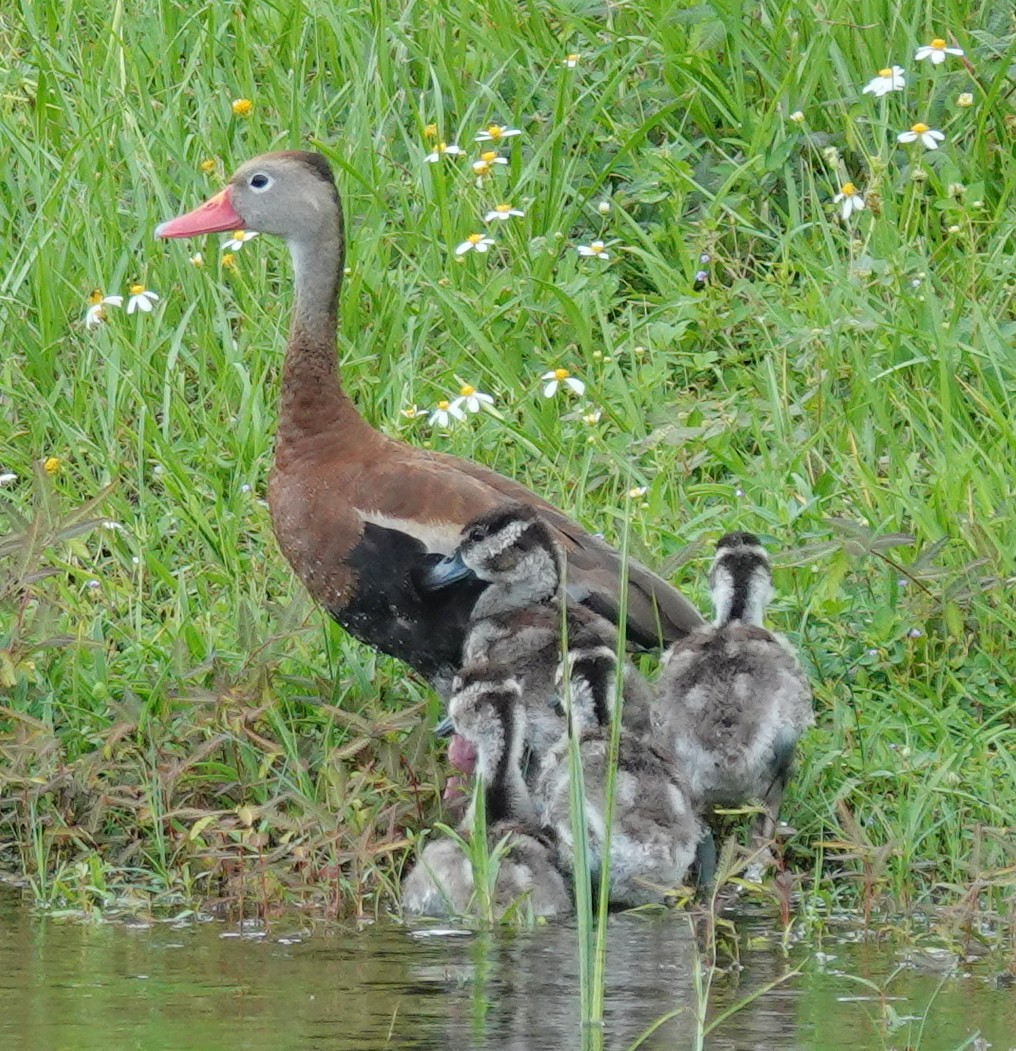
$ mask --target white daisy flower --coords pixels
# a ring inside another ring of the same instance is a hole
[[[543,392],[546,398],[552,398],[562,386],[567,388],[579,397],[585,393],[585,386],[584,382],[570,375],[569,370],[562,368],[557,368],[542,375],[541,380],[546,382]]]
[[[452,419],[460,420],[464,419],[464,413],[460,408],[447,400],[440,400],[437,404],[436,408],[431,412],[429,420],[430,425],[445,428],[449,427]]]
[[[525,213],[521,210],[512,208],[510,204],[504,203],[500,203],[485,214],[484,221],[488,223],[497,220],[506,221],[513,217],[523,217]]]
[[[629,499],[635,500],[645,496],[648,491],[648,486],[637,486],[629,489],[628,494]]]
[[[93,329],[99,327],[106,319],[104,307],[109,306],[122,307],[123,297],[118,295],[103,295],[100,290],[93,290],[88,297],[89,306],[86,311],[84,321],[86,329]]]
[[[568,69],[575,68],[578,64],[581,57],[579,53],[569,53],[563,61],[564,64]]]
[[[841,185],[840,192],[833,197],[834,203],[841,205],[841,215],[844,220],[848,220],[853,212],[863,210],[865,206],[864,199],[851,181]]]
[[[436,163],[440,160],[442,156],[454,156],[461,155],[464,151],[457,144],[447,144],[441,141],[434,150],[423,159],[428,163]]]
[[[457,246],[455,250],[455,255],[460,256],[471,251],[475,251],[481,254],[486,253],[491,246],[495,244],[495,240],[479,233],[469,234],[466,239]]]
[[[578,245],[577,250],[578,254],[583,257],[594,257],[605,261],[609,259],[609,254],[606,249],[605,243],[600,240],[595,240],[589,245]]]
[[[16,473],[12,472],[4,472],[0,474],[0,486],[7,485],[16,481],[18,477]]]
[[[489,395],[479,391],[471,385],[465,384],[460,389],[460,396],[453,400],[449,406],[449,411],[465,409],[468,413],[478,413],[486,406],[494,405],[494,399]]]
[[[934,38],[929,45],[919,47],[915,54],[915,60],[920,61],[928,58],[934,66],[944,62],[946,55],[963,56],[965,52],[959,48],[951,48],[946,46],[946,41],[940,38]]]
[[[199,252],[192,255],[189,259],[189,263],[196,268],[202,268],[204,265],[203,255]]]
[[[503,139],[515,136],[522,134],[521,130],[495,124],[491,124],[477,134],[475,138],[476,142],[497,142]]]
[[[147,289],[141,284],[129,285],[129,297],[126,310],[129,316],[137,310],[148,313],[152,311],[155,303],[160,297],[156,292]]]
[[[419,417],[427,414],[425,410],[420,410],[415,403],[408,407],[400,410],[401,415],[408,420],[413,420]]]
[[[236,230],[223,242],[222,248],[227,251],[234,251],[239,250],[248,241],[258,236],[257,232],[242,230]]]
[[[881,69],[876,76],[862,89],[862,93],[870,93],[877,97],[881,97],[892,91],[901,90],[905,88],[905,72],[902,67],[896,65]]]
[[[501,165],[504,166],[509,164],[508,159],[500,156],[493,150],[482,152],[479,159],[473,162],[471,166],[474,173],[481,175],[489,174],[495,166]]]
[[[900,143],[910,143],[918,140],[929,150],[934,150],[938,148],[938,143],[944,140],[945,136],[942,132],[931,128],[926,124],[920,122],[913,124],[910,130],[898,134],[897,138]]]

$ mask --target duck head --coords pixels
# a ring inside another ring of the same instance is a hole
[[[341,209],[332,171],[326,159],[320,154],[302,151],[283,151],[261,155],[240,166],[224,189],[194,210],[160,224],[154,233],[161,238],[176,238],[235,230],[245,230],[282,237],[292,245],[311,242],[330,232],[329,227],[341,228]]]
[[[499,507],[467,524],[458,547],[450,556],[429,566],[422,575],[421,584],[426,588],[438,590],[470,575],[490,583],[526,590],[535,601],[554,595],[559,587],[561,574],[560,555],[549,529],[533,508],[519,504],[508,504]]]

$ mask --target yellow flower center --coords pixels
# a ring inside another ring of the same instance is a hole
[[[141,284],[134,284],[129,287],[129,294],[132,296],[137,296],[142,295],[145,291],[145,286]]]
[[[944,50],[946,47],[946,41],[940,38],[936,38],[931,41],[930,46],[936,50]]]
[[[437,406],[440,411],[444,411],[448,409],[450,404],[448,400],[439,400]]]
[[[497,152],[492,150],[483,152],[480,159],[490,165],[497,157]]]
[[[437,153],[442,153],[446,152],[447,148],[446,142],[442,141],[438,144]]]
[[[205,159],[200,162],[199,167],[200,170],[205,173],[210,173],[214,171],[217,163],[212,159]]]
[[[54,475],[59,471],[61,464],[60,459],[51,455],[50,457],[46,458],[43,464],[43,468],[46,473],[50,475]]]
[[[605,249],[604,243],[600,241],[594,241],[590,247],[594,254],[598,255],[603,253]]]
[[[88,300],[89,304],[94,305],[101,303],[103,296],[102,292],[98,289],[94,289],[89,293]]]
[[[557,368],[553,371],[554,379],[559,382],[563,381],[568,378],[570,374],[568,369],[563,368]]]
[[[224,253],[221,259],[221,265],[224,267],[229,268],[233,267],[235,261],[235,257],[233,253]]]
[[[496,141],[502,137],[502,131],[501,127],[495,124],[492,124],[487,127],[486,131],[491,140]]]
[[[501,203],[495,206],[494,211],[502,214],[510,212],[511,208],[510,204],[505,203]]]
[[[460,395],[463,397],[469,397],[476,393],[476,389],[472,386],[467,384],[468,385],[463,385],[460,389]]]
[[[478,244],[483,238],[483,235],[478,233],[468,235],[466,239],[468,242],[474,245]]]
[[[878,76],[882,78],[892,78],[893,72],[891,68],[884,68],[878,71]]]
[[[921,135],[929,131],[929,126],[921,122],[913,124],[910,130],[916,134]]]
[[[244,238],[245,230],[237,230],[233,231],[231,236],[233,240],[242,241],[246,238]]]
[[[849,197],[855,196],[857,192],[855,185],[851,182],[846,182],[841,188],[841,192],[844,196]]]
[[[473,168],[474,172],[479,175],[488,175],[491,169],[491,165],[487,162],[481,160],[474,163]]]
[[[244,98],[239,98],[232,101],[231,107],[233,114],[240,116],[246,116],[251,112],[252,106],[251,100]]]
[[[578,62],[580,56],[579,53],[569,53],[566,57],[566,63],[574,64]]]
[[[432,139],[437,137],[438,131],[436,123],[429,123],[423,128],[423,133],[426,138]]]

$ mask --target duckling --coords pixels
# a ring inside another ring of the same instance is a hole
[[[478,772],[482,779],[486,815],[488,847],[498,860],[491,896],[492,910],[498,917],[519,904],[534,915],[551,918],[569,914],[573,904],[564,878],[556,863],[554,849],[536,824],[531,797],[522,776],[521,763],[526,714],[519,681],[482,666],[473,666],[455,679],[449,711],[457,732],[476,747]],[[475,905],[476,890],[472,862],[459,841],[447,838],[430,842],[403,883],[401,904],[409,914],[440,916],[468,914]],[[462,830],[466,832],[473,819],[470,814]]]
[[[685,882],[697,854],[705,832],[686,788],[669,756],[647,739],[623,733],[620,738],[609,854],[610,903],[627,907],[660,902]],[[582,678],[580,669],[571,679],[569,715],[573,733],[578,736],[583,777],[591,875],[595,884],[602,878],[606,815],[606,793],[610,746],[608,729],[601,725],[596,714],[595,688]],[[543,760],[534,791],[545,824],[553,831],[559,844],[558,863],[567,873],[573,869],[573,842],[570,795],[569,736],[566,732]]]
[[[615,691],[617,635],[612,624],[587,608],[570,601],[562,585],[565,571],[562,553],[542,518],[525,504],[505,504],[467,524],[454,555],[430,567],[425,578],[425,587],[441,588],[468,574],[488,583],[473,607],[463,649],[463,666],[483,663],[518,678],[526,707],[526,745],[531,754],[542,758],[566,729],[560,698],[562,626],[566,632],[570,673],[588,683],[594,697],[596,717],[604,725],[609,722]],[[623,721],[631,732],[648,733],[651,692],[632,666],[625,664]]]
[[[696,631],[665,652],[653,715],[661,738],[672,750],[694,796],[706,804],[738,805],[750,799],[761,799],[764,809],[753,835],[753,845],[760,849],[775,835],[776,819],[798,738],[814,721],[811,688],[787,641],[762,627],[764,613],[773,593],[771,567],[757,536],[736,531],[719,539],[709,579],[715,613],[713,624]]]

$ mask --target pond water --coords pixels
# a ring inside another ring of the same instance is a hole
[[[343,929],[245,929],[220,923],[85,924],[40,917],[0,891],[0,1048],[4,1051],[217,1051],[225,1048],[258,1051],[369,1051],[392,1048],[450,1051],[559,1051],[628,1048],[663,1015],[684,1008],[644,1038],[646,1051],[694,1048],[694,981],[698,950],[686,915],[611,916],[606,1024],[600,1033],[582,1032],[578,1022],[575,929],[562,924],[524,932],[469,932],[448,927],[409,930],[394,923]],[[706,1038],[706,1048],[736,1051],[841,1048],[1016,1049],[1016,992],[999,973],[1004,961],[989,957],[950,968],[951,959],[920,953],[908,961],[908,952],[845,927],[842,936],[828,933],[821,947],[799,943],[783,951],[773,920],[737,916],[741,967],[713,979],[710,1018],[800,967],[800,971],[737,1011]]]

